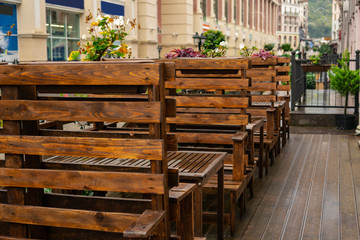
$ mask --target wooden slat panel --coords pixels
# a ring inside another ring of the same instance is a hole
[[[127,192],[138,193],[164,194],[164,175],[162,174],[116,172],[84,171],[49,170],[39,169],[20,169],[0,168],[0,186],[15,187],[42,188],[67,189],[72,190],[84,190],[107,191]]]
[[[189,58],[185,59],[176,59],[175,61],[175,65],[176,69],[212,69],[210,70],[217,69],[248,69],[249,67],[249,60],[247,59],[238,59],[224,58],[204,59],[198,58],[196,59],[192,58]]]
[[[248,115],[244,115],[224,114],[177,114],[177,118],[167,118],[167,123],[182,124],[203,124],[230,125],[246,125],[248,122]]]
[[[7,120],[44,120],[44,119],[52,121],[89,121],[124,122],[145,123],[160,123],[161,107],[161,102],[106,102],[76,101],[44,101],[22,100],[2,100],[0,103],[0,119]]]
[[[189,77],[190,78],[200,78],[198,77],[207,78],[214,78],[218,77],[227,78],[240,78],[242,77],[242,73],[241,71],[231,70],[232,71],[226,70],[176,70],[176,77],[185,78]]]
[[[2,135],[0,139],[0,152],[5,153],[21,154],[40,155],[51,155],[74,156],[100,157],[117,158],[130,158],[156,160],[162,160],[163,151],[163,140],[153,139],[120,139],[112,138],[108,139],[100,138],[87,138],[65,137],[37,136],[6,136]]]
[[[253,67],[254,66],[263,65],[276,65],[278,62],[278,58],[268,58],[265,60],[264,60],[260,57],[252,57],[250,58],[252,62]]]
[[[180,113],[226,113],[241,114],[241,109],[231,109],[209,108],[177,108],[177,112]]]
[[[245,88],[249,86],[249,79],[229,79],[223,78],[225,79],[219,78],[214,79],[206,78],[189,79],[183,78],[175,78],[177,79],[173,82],[166,82],[166,88],[170,88],[191,89],[215,89],[236,90],[240,90]]]
[[[261,77],[259,76],[268,77],[275,77],[277,72],[276,70],[260,68],[258,69],[250,69],[246,70],[246,76],[249,77]]]
[[[176,132],[176,134],[179,143],[189,143],[210,144],[227,144],[232,145],[233,143],[232,138],[235,134],[225,134],[205,133],[200,133],[180,132]]]
[[[273,78],[271,77],[263,77],[265,76],[258,77],[254,76],[256,77],[251,77],[252,83],[253,84],[255,82],[273,82]]]
[[[278,64],[283,63],[290,63],[290,58],[288,57],[280,57],[277,59],[278,63]]]
[[[250,98],[242,97],[227,97],[219,96],[215,97],[201,96],[198,97],[194,96],[179,96],[177,97],[176,98],[176,105],[179,107],[218,107],[239,108],[244,108],[248,107],[249,99]]]
[[[288,82],[291,80],[290,76],[288,75],[284,76],[277,76],[275,77],[275,81]]]
[[[266,109],[264,108],[248,108],[247,111],[247,113],[251,114],[251,116],[256,117],[254,116],[258,117],[260,116],[262,117],[266,117],[267,115]]]
[[[260,95],[256,96],[251,96],[251,101],[254,102],[275,102],[276,100],[276,96],[272,95]]]
[[[279,72],[290,72],[291,68],[290,66],[275,66],[275,69]]]
[[[285,91],[290,91],[291,87],[290,85],[278,85],[277,88],[278,90]]]
[[[271,83],[265,82],[253,82],[251,87],[248,89],[251,91],[267,91],[276,90],[276,83],[274,82],[269,82]]]
[[[0,66],[0,85],[159,85],[159,63],[128,63],[102,62],[90,63],[78,62],[79,63],[71,62],[72,63],[52,64],[45,64],[41,63],[35,64],[8,65]]]
[[[39,225],[59,227],[84,229],[101,231],[112,232],[123,232],[133,225],[140,215],[134,214],[112,213],[81,210],[75,210],[30,206],[12,205],[0,204],[0,220],[7,222],[12,222],[17,223]],[[163,215],[163,211],[152,211],[159,216]]]

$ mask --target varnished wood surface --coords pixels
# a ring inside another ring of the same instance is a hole
[[[159,63],[135,63],[131,64],[111,62],[86,63],[82,62],[74,63],[76,62],[65,62],[61,64],[50,64],[44,63],[12,65],[6,65],[0,66],[0,85],[139,85],[156,85],[160,84],[159,79]]]
[[[255,198],[248,202],[246,216],[237,222],[239,227],[234,239],[254,240],[261,239],[265,240],[272,239],[309,239],[313,240],[320,239],[359,239],[360,233],[359,228],[360,200],[360,149],[358,145],[359,137],[350,135],[314,134],[293,134],[289,142],[276,160],[276,164],[271,168],[267,177],[257,180],[255,184]]]

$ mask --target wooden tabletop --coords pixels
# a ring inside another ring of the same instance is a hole
[[[199,182],[204,184],[215,174],[221,169],[226,153],[216,152],[168,151],[168,166],[172,169],[179,169],[179,176],[181,180]],[[44,168],[52,168],[56,165],[58,167],[75,169],[79,168],[83,168],[96,170],[107,169],[131,168],[132,169],[136,168],[140,170],[145,170],[150,168],[150,161],[145,159],[138,160],[130,159],[97,158],[81,157],[55,156],[44,156],[43,161]]]

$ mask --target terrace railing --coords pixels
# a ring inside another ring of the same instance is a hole
[[[344,108],[345,104],[345,97],[341,96],[335,91],[330,88],[330,81],[326,68],[322,69],[317,72],[305,72],[302,68],[302,64],[308,64],[312,62],[308,59],[306,59],[306,54],[301,60],[301,54],[296,57],[295,52],[292,54],[291,65],[291,111],[295,111],[296,107],[306,107],[329,108]],[[329,64],[331,65],[338,64],[338,59],[340,59],[342,55],[325,55],[321,58],[320,65],[325,65]],[[358,114],[359,104],[359,97],[357,93],[357,96],[349,96],[349,108],[353,108],[355,114]],[[355,70],[360,68],[360,50],[356,51],[355,59],[350,59],[350,68]]]

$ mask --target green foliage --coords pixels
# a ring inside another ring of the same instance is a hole
[[[333,0],[309,0],[309,12],[308,10],[309,15],[308,19],[309,23],[309,35],[313,38],[319,38],[324,37],[331,36],[332,12],[332,4]]]
[[[316,89],[316,87],[315,74],[313,73],[307,73],[306,76],[306,89]]]
[[[242,48],[241,48],[239,53],[241,57],[251,57],[253,55],[254,51],[258,50],[257,47],[254,46],[250,48],[251,47],[245,46]]]
[[[291,55],[289,54],[283,54],[282,57],[289,57],[290,59]]]
[[[308,59],[310,60],[312,64],[316,65],[320,64],[321,56],[321,54],[317,54],[319,55],[313,55]]]
[[[275,45],[273,44],[265,44],[264,46],[264,50],[269,51],[273,50]]]
[[[225,40],[225,36],[224,35],[221,31],[217,30],[210,30],[206,32],[205,31],[204,36],[207,38],[202,46],[202,54],[203,54],[209,57],[222,57],[225,55],[228,48],[228,44]]]
[[[344,115],[346,115],[346,111],[348,104],[348,94],[354,95],[359,92],[360,80],[359,70],[350,70],[349,68],[350,54],[346,49],[342,55],[342,59],[338,60],[340,66],[333,66],[330,68],[329,75],[331,88],[337,91],[341,95],[346,97],[345,102],[345,106]]]
[[[288,43],[283,44],[281,45],[281,49],[285,51],[285,52],[290,51],[292,50],[291,45]]]
[[[329,44],[323,44],[321,45],[319,50],[320,54],[331,54],[331,49]]]

